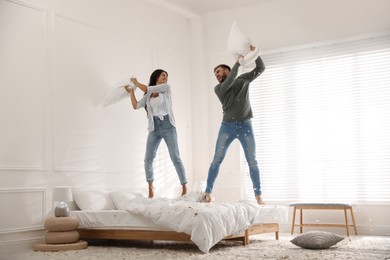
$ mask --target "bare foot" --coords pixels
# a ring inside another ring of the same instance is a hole
[[[153,198],[154,196],[154,188],[153,183],[149,183],[149,193],[148,198]]]
[[[212,202],[213,198],[212,200],[212,197],[210,193],[204,193],[203,197],[202,198],[202,202],[204,202],[208,203]]]
[[[262,200],[260,195],[256,195],[256,200],[259,205],[265,205],[265,202]]]
[[[181,196],[185,195],[186,193],[187,195],[187,188],[186,184],[183,184],[182,187],[182,192]]]

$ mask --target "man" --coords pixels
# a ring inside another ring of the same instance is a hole
[[[223,111],[223,120],[218,134],[214,157],[209,169],[206,189],[203,200],[210,203],[212,200],[211,194],[215,180],[217,178],[220,166],[226,154],[228,148],[235,139],[239,140],[244,151],[247,163],[248,163],[255,196],[258,204],[264,204],[261,198],[260,177],[260,173],[256,158],[256,151],[254,135],[251,120],[253,116],[249,98],[249,84],[261,74],[265,70],[265,66],[259,55],[255,61],[256,66],[252,71],[243,74],[238,77],[237,76],[239,66],[246,62],[241,55],[231,70],[229,66],[222,64],[214,68],[214,73],[219,83],[214,90],[222,105]],[[255,51],[256,47],[250,46],[251,52]]]

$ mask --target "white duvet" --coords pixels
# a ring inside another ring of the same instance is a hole
[[[159,198],[150,199],[142,197],[132,199],[126,206],[126,210],[132,213],[139,214],[151,219],[154,223],[158,224],[178,232],[183,232],[189,234],[193,242],[198,246],[200,250],[206,253],[217,243],[225,237],[231,235],[237,234],[243,231],[253,224],[260,206],[254,202],[244,201],[233,203],[206,203],[196,202],[200,199],[199,195],[190,194],[177,199]]]

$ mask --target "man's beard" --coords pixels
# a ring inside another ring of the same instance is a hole
[[[228,75],[223,75],[220,80],[219,83],[222,83],[226,80],[227,76]]]

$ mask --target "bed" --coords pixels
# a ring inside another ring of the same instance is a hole
[[[243,245],[249,244],[249,236],[267,233],[275,233],[275,238],[278,239],[279,229],[279,224],[286,224],[288,220],[288,208],[284,206],[269,205],[259,206],[253,202],[243,201],[232,203],[200,203],[201,193],[192,193],[176,199],[160,198],[149,199],[138,192],[130,191],[98,191],[87,190],[76,192],[73,196],[79,210],[72,210],[69,215],[78,218],[80,223],[78,229],[81,239],[87,240],[92,239],[145,240],[191,241],[197,245],[201,251],[207,253],[215,244],[224,239],[242,240]]]

